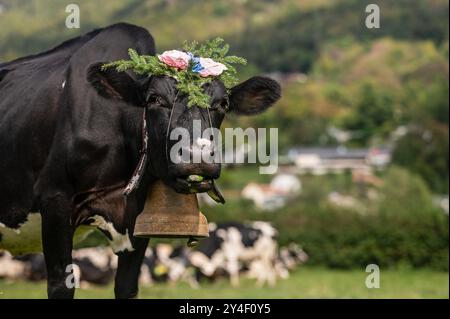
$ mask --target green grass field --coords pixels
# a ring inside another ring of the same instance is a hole
[[[256,288],[254,282],[250,280],[243,280],[239,288],[232,288],[225,279],[212,284],[203,283],[201,289],[192,289],[187,284],[181,283],[172,286],[160,284],[150,287],[141,287],[139,298],[142,298],[236,298],[382,298],[449,298],[449,273],[426,270],[391,270],[381,271],[381,284],[379,289],[366,289],[365,280],[367,274],[363,271],[342,271],[308,267],[304,267],[293,273],[288,280],[280,280],[274,288]],[[0,299],[15,298],[46,298],[46,283],[10,282],[0,281]],[[77,289],[76,298],[113,298],[113,292],[112,285],[105,287],[93,287],[89,289]]]

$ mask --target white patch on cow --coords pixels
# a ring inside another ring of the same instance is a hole
[[[65,87],[66,81],[63,81],[62,85],[61,86],[63,89]]]
[[[110,235],[112,239],[110,243],[112,249],[115,253],[128,250],[129,251],[133,251],[134,249],[129,238],[128,230],[126,230],[125,234],[120,233],[116,230],[111,222],[107,222],[103,216],[95,215],[91,218],[95,221],[89,225],[95,226],[102,230],[107,231]]]
[[[224,255],[222,251],[218,249],[209,259],[207,256],[200,252],[195,251],[190,254],[189,259],[190,263],[201,270],[204,275],[208,276],[212,276],[219,267],[223,265],[224,259]]]
[[[112,252],[110,248],[100,247],[96,247],[94,248],[88,248],[78,249],[73,251],[72,255],[74,259],[88,259],[93,265],[102,270],[107,270],[111,268],[115,269],[114,265],[118,262],[114,261],[118,257]]]
[[[277,235],[277,231],[270,223],[261,221],[256,221],[251,224],[254,228],[259,230],[265,235],[271,237],[273,237]]]
[[[173,247],[169,244],[159,244],[155,249],[156,256],[163,262],[165,262],[170,259],[170,255],[171,255],[173,251]]]
[[[225,241],[222,244],[221,249],[223,252],[225,261],[224,266],[225,270],[229,273],[232,286],[239,286],[239,281],[240,257],[244,256],[246,250],[242,242],[242,236],[239,230],[235,227],[231,227],[226,230],[221,229],[217,231],[218,235]]]
[[[169,268],[169,272],[168,277],[169,275],[169,281],[174,282],[178,281],[182,278],[186,271],[186,267],[184,263],[178,258],[174,258],[176,259],[171,259],[168,264]]]
[[[0,256],[0,278],[4,278],[13,280],[22,279],[25,277],[26,265],[22,261],[14,260],[12,255],[9,252],[5,251]]]
[[[280,259],[277,259],[274,264],[274,267],[276,275],[283,279],[288,279],[290,275],[289,272],[289,270]]]

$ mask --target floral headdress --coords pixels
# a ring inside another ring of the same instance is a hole
[[[238,82],[236,69],[231,64],[246,64],[246,59],[235,56],[227,56],[229,49],[229,45],[224,43],[224,39],[217,38],[202,45],[196,42],[184,43],[183,51],[175,50],[166,51],[160,55],[155,56],[139,55],[134,49],[129,49],[130,60],[120,60],[103,65],[103,69],[113,67],[119,72],[130,70],[138,74],[165,75],[171,76],[178,81],[177,88],[182,92],[188,95],[188,107],[196,105],[203,108],[209,107],[210,103],[210,97],[202,91],[202,85],[211,81],[216,78],[220,79],[228,90]]]

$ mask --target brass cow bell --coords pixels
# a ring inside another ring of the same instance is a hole
[[[179,194],[169,187],[160,181],[156,181],[149,190],[143,211],[138,216],[135,223],[134,236],[139,237],[156,237],[171,238],[188,237],[188,246],[195,246],[198,241],[197,238],[208,237],[208,223],[206,217],[200,212],[196,194]]]

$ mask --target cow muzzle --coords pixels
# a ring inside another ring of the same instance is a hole
[[[206,192],[211,198],[220,203],[224,203],[225,201],[222,195],[215,182],[215,179],[219,178],[220,170],[220,166],[216,174],[201,174],[203,173],[195,174],[189,174],[173,175],[167,182],[168,185],[173,188],[176,192],[185,194],[202,193]]]

